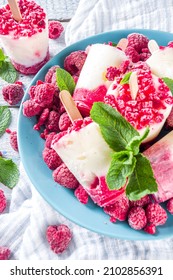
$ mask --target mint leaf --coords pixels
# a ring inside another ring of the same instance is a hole
[[[17,165],[10,159],[6,159],[2,157],[0,157],[0,182],[6,186],[10,188],[12,188],[17,184],[19,177],[19,171]]]
[[[69,91],[72,95],[73,94],[75,87],[75,83],[73,77],[65,70],[61,68],[58,68],[56,71],[56,76],[57,84],[59,88],[60,91],[65,90]]]
[[[163,77],[162,79],[168,87],[170,90],[173,96],[173,79],[167,78],[169,77]]]
[[[136,156],[136,164],[133,172],[130,176],[126,188],[126,193],[127,197],[131,200],[138,200],[142,197],[148,194],[151,194],[157,191],[157,184],[155,179],[153,173],[149,160],[140,153]]]
[[[11,112],[7,106],[0,106],[0,136],[4,133],[6,128],[8,128],[9,125],[11,121]]]
[[[110,106],[101,102],[95,102],[92,107],[92,108],[90,112],[91,117],[95,122],[99,124],[101,132],[103,137],[107,143],[112,149],[116,151],[120,151],[125,150],[126,147],[133,137],[138,136],[139,136],[139,133],[133,128],[129,122],[128,123],[119,112]]]
[[[139,149],[142,142],[148,135],[149,133],[149,128],[148,126],[145,130],[143,135],[136,136],[131,139],[131,142],[130,140],[126,147],[126,149],[133,152],[133,155],[137,155],[139,153]]]
[[[129,82],[130,77],[132,73],[133,72],[128,72],[128,73],[124,75],[124,76],[120,82],[121,85],[126,84],[130,83]]]
[[[110,167],[107,174],[106,181],[108,185],[109,189],[115,190],[113,189],[118,189],[125,185],[127,178],[133,171],[135,167],[136,162],[136,158],[134,156],[133,158],[133,153],[129,151],[123,151],[119,152],[115,152],[113,155]]]
[[[5,60],[5,56],[2,49],[0,49],[0,60],[1,62]]]
[[[12,62],[4,61],[3,61],[0,68],[0,77],[4,80],[9,83],[14,83],[16,80],[18,76],[18,74],[14,67],[11,63]]]

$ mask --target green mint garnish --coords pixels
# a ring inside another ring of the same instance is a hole
[[[0,136],[4,133],[6,128],[8,128],[9,125],[11,121],[11,112],[7,106],[0,106]]]
[[[1,48],[0,51],[0,77],[4,80],[9,83],[14,83],[16,80],[18,76],[18,72],[17,72],[7,56],[5,56]]]
[[[168,87],[170,90],[173,96],[173,79],[167,78],[169,77],[163,77],[162,79]]]
[[[17,166],[11,159],[7,159],[0,156],[0,182],[6,186],[12,189],[17,183],[19,178],[19,171]]]
[[[132,73],[133,72],[128,72],[128,73],[124,75],[124,76],[120,82],[121,85],[126,84],[130,83],[129,82],[130,77]]]
[[[147,136],[149,132],[149,128],[146,128],[142,136],[138,133],[120,113],[110,106],[101,102],[95,102],[92,108],[90,113],[92,118],[95,122],[99,124],[101,132],[103,137],[107,143],[115,152],[113,153],[111,163],[106,177],[106,181],[108,185],[109,189],[114,190],[115,189],[119,189],[126,184],[126,193],[127,197],[131,200],[137,200],[144,196],[144,195],[153,193],[157,191],[157,184],[153,174],[152,168],[148,159],[141,154],[139,149],[141,143]]]
[[[75,87],[75,83],[73,77],[65,70],[61,68],[58,68],[56,71],[56,78],[57,84],[59,88],[60,91],[65,90],[69,91],[71,94],[72,95],[74,91]]]

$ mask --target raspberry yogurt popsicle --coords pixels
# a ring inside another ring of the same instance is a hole
[[[40,68],[49,60],[48,37],[48,20],[45,11],[37,4],[33,1],[25,0],[19,0],[18,3],[22,18],[20,21],[16,21],[13,17],[12,13],[8,4],[0,9],[0,41],[4,50],[7,55],[11,60],[15,68],[20,72],[24,74],[33,74],[37,73]]]

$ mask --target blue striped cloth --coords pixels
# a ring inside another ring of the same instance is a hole
[[[173,259],[173,239],[169,239],[152,241],[129,241],[106,237],[87,230],[73,223],[52,209],[42,198],[31,184],[21,164],[20,169],[21,175],[19,183],[13,190],[10,208],[8,213],[0,215],[0,245],[6,246],[10,248],[12,252],[11,259],[24,260],[89,260],[115,259],[120,260],[140,260]],[[94,0],[90,1],[86,0],[81,0],[75,15],[69,24],[65,36],[67,45],[68,44],[93,34],[115,29],[136,27],[141,28],[150,28],[171,31],[173,28],[173,9],[171,0],[162,1],[162,0],[151,1],[147,0]],[[50,249],[45,237],[45,232],[48,225],[62,223],[68,225],[73,233],[72,241],[69,247],[63,254],[59,255],[54,254]]]

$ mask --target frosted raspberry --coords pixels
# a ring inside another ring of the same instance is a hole
[[[65,112],[60,116],[59,121],[59,129],[62,131],[67,130],[70,125],[71,125],[71,121],[67,113]]]
[[[142,61],[146,61],[151,55],[151,54],[147,52],[144,52],[140,53],[140,60]]]
[[[166,121],[166,123],[169,127],[173,128],[173,109],[172,109]]]
[[[50,132],[52,133],[49,133],[46,137],[45,147],[50,148],[51,148],[52,141],[54,137],[56,134],[55,132]]]
[[[142,50],[143,49],[148,48],[148,44],[149,40],[147,37],[142,34],[136,33],[132,33],[127,36],[128,42],[128,47],[133,47],[139,54]]]
[[[8,260],[10,256],[11,252],[10,249],[9,249],[6,247],[1,247],[0,245],[0,260]]]
[[[125,53],[133,63],[135,63],[139,61],[140,59],[140,55],[138,53],[133,47],[130,46],[125,49]]]
[[[42,107],[46,107],[50,105],[52,103],[54,94],[56,89],[55,86],[49,83],[45,83],[43,84],[37,85],[34,91],[34,101]]]
[[[80,185],[75,189],[74,194],[75,196],[81,203],[86,204],[88,203],[89,196],[87,192],[85,190],[82,185]]]
[[[129,209],[129,202],[128,198],[124,195],[113,204],[109,205],[104,207],[104,212],[108,214],[112,217],[121,221],[122,221],[126,220]]]
[[[0,191],[0,213],[1,213],[5,210],[7,203],[6,198],[4,194],[4,192],[1,188]]]
[[[58,132],[59,130],[59,120],[60,116],[59,112],[57,112],[53,110],[49,113],[49,115],[46,123],[46,127],[49,131],[54,132]]]
[[[134,201],[130,201],[130,207],[138,206],[142,207],[150,203],[151,202],[150,197],[151,196],[147,195],[143,197],[139,200]]]
[[[7,85],[2,88],[2,94],[4,98],[4,100],[10,104],[11,105],[15,105],[19,103],[23,97],[24,95],[24,91],[21,85],[14,83],[16,84],[11,84]]]
[[[23,102],[23,112],[24,116],[28,117],[32,117],[36,115],[39,115],[43,109],[42,107],[33,100],[25,100],[27,101]]]
[[[145,210],[141,207],[138,206],[131,208],[128,215],[128,222],[130,226],[131,227],[136,230],[140,230],[146,226],[147,222],[147,218],[145,212]]]
[[[49,38],[51,39],[55,39],[59,38],[64,29],[63,24],[62,26],[61,22],[57,21],[49,20],[48,24],[49,34]]]
[[[34,126],[33,128],[36,130],[40,130],[41,126],[45,124],[49,116],[49,108],[45,108],[39,117],[38,121]]]
[[[34,99],[35,95],[35,88],[38,86],[35,85],[33,86],[32,86],[29,88],[28,93],[30,97],[30,99]]]
[[[148,223],[150,223],[156,226],[162,225],[166,223],[167,218],[167,214],[165,210],[157,203],[152,203],[148,204],[148,205],[146,209],[146,214]]]
[[[63,162],[62,164],[53,171],[53,177],[54,181],[61,185],[70,189],[74,189],[78,186],[78,182],[77,180],[67,167]]]
[[[84,64],[87,56],[86,52],[84,51],[78,50],[80,51],[75,51],[73,52],[65,58],[64,62],[64,66],[65,70],[66,70],[72,75],[74,75],[79,76],[79,75]]]
[[[52,77],[55,72],[56,74],[56,69],[60,67],[57,65],[55,65],[51,67],[48,71],[45,76],[45,82],[47,83],[51,83],[52,81]]]
[[[53,135],[52,143],[51,141],[51,146],[58,142],[60,138],[64,136],[67,132],[65,131],[64,131],[57,133],[54,137]]]
[[[48,148],[45,147],[42,153],[44,162],[46,163],[48,167],[52,170],[54,170],[59,166],[61,165],[62,161],[58,154],[57,154],[55,150]]]
[[[170,199],[169,199],[166,205],[167,210],[172,214],[173,214],[173,198],[172,198]]]
[[[46,237],[51,249],[54,253],[59,254],[65,251],[68,247],[72,238],[72,234],[70,230],[67,225],[62,224],[60,225],[54,225],[48,226],[48,227],[46,231]]]
[[[148,225],[147,224],[144,228],[144,231],[150,234],[155,234],[156,232],[156,226],[152,224]]]
[[[18,151],[18,146],[17,137],[17,133],[18,132],[14,131],[10,133],[10,143],[12,148],[16,151]]]
[[[118,68],[110,66],[110,67],[107,68],[107,71],[105,77],[110,81],[114,81],[115,77],[120,75],[120,70]]]
[[[124,74],[128,71],[126,70],[129,70],[129,67],[131,63],[130,60],[126,60],[124,61],[120,64],[119,69],[122,74]]]

